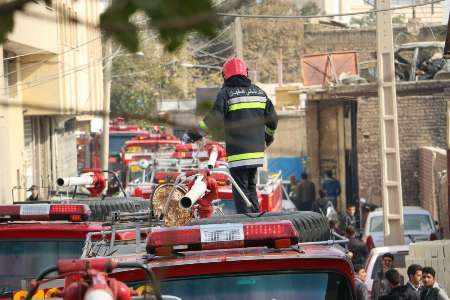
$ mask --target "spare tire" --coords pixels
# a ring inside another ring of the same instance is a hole
[[[271,212],[260,215],[259,213],[245,214],[240,214],[221,216],[216,216],[206,219],[194,219],[190,225],[216,224],[233,223],[270,222],[284,220],[290,220],[300,235],[299,242],[310,242],[328,240],[330,237],[330,232],[328,222],[325,216],[314,212],[290,211],[288,212]]]
[[[148,209],[149,205],[149,201],[141,198],[135,197],[131,197],[127,198],[123,197],[105,197],[104,199],[94,198],[79,198],[64,200],[52,200],[52,203],[82,204],[85,204],[89,206],[91,210],[90,221],[106,221],[112,212],[116,211],[127,212],[137,212],[143,210]]]

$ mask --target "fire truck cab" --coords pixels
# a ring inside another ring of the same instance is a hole
[[[85,241],[88,233],[109,229],[100,222],[89,222],[91,212],[88,205],[82,204],[55,204],[38,202],[40,203],[30,203],[7,205],[0,205],[0,299],[22,299],[20,290],[26,290],[33,279],[47,266],[56,264],[58,260],[66,258],[79,258],[82,254]],[[115,234],[115,240],[126,239],[126,234]],[[42,291],[38,296],[45,298]]]
[[[354,277],[351,263],[343,250],[329,241],[299,244],[299,234],[289,221],[222,224],[214,224],[167,228],[155,228],[147,236],[147,255],[140,259],[157,275],[161,294],[185,300],[228,299],[354,299]],[[126,270],[112,275],[117,279],[124,282],[137,292],[145,289],[144,274],[141,270]]]

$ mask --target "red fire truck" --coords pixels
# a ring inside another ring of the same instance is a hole
[[[131,255],[113,258],[97,258],[89,260],[71,261],[63,261],[53,268],[49,268],[38,278],[42,281],[50,270],[65,275],[65,284],[63,296],[66,300],[93,299],[93,295],[102,300],[129,300],[135,294],[137,299],[181,299],[185,300],[222,299],[339,299],[348,300],[355,299],[354,286],[354,277],[350,260],[336,241],[325,241],[309,243],[298,243],[303,237],[290,221],[273,221],[224,223],[165,228],[155,228],[148,234],[146,244],[146,254]],[[76,272],[82,272],[81,280],[75,281],[67,275]],[[118,270],[112,274],[106,274],[117,267],[127,267],[129,270]],[[95,283],[87,278],[104,278]],[[123,283],[132,289],[124,288]]]
[[[55,264],[59,259],[80,257],[87,233],[102,230],[102,224],[98,222],[89,222],[90,210],[87,205],[79,204],[62,204],[34,203],[31,204],[0,205],[0,289],[4,294],[27,287],[29,281],[37,275],[41,269],[50,264]]]
[[[146,130],[141,129],[138,125],[131,125],[125,124],[124,118],[116,118],[111,122],[109,130],[110,131],[109,142],[109,169],[114,171],[121,170],[121,151],[126,142],[134,138],[140,137],[145,138],[149,137],[150,133]]]

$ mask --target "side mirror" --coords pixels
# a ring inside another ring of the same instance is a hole
[[[138,166],[142,169],[146,169],[150,166],[150,162],[149,161],[145,159],[141,159],[140,161],[139,159]]]

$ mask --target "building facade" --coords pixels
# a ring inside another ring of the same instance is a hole
[[[101,8],[101,1],[93,0],[78,1],[66,0],[56,0],[51,7],[47,1],[36,1],[27,5],[24,13],[16,13],[14,31],[8,35],[7,40],[0,48],[0,58],[3,62],[0,66],[0,129],[2,172],[0,172],[0,203],[25,200],[31,185],[40,186],[41,199],[47,199],[57,177],[75,175],[77,154],[75,130],[79,121],[87,122],[102,110],[103,96],[102,57],[101,36],[97,27]]]
[[[448,12],[447,6],[448,1],[442,2],[424,6],[419,6],[415,8],[406,8],[393,11],[393,17],[398,16],[404,20],[405,22],[414,17],[427,24],[443,24],[447,22]],[[343,14],[368,11],[374,9],[376,0],[297,0],[297,5],[302,6],[309,2],[314,2],[323,14]],[[413,4],[421,4],[429,1],[419,0],[391,0],[391,7],[409,6]],[[339,16],[334,18],[337,20],[346,23],[350,21],[352,17],[359,18],[364,15],[356,15],[354,16]]]

